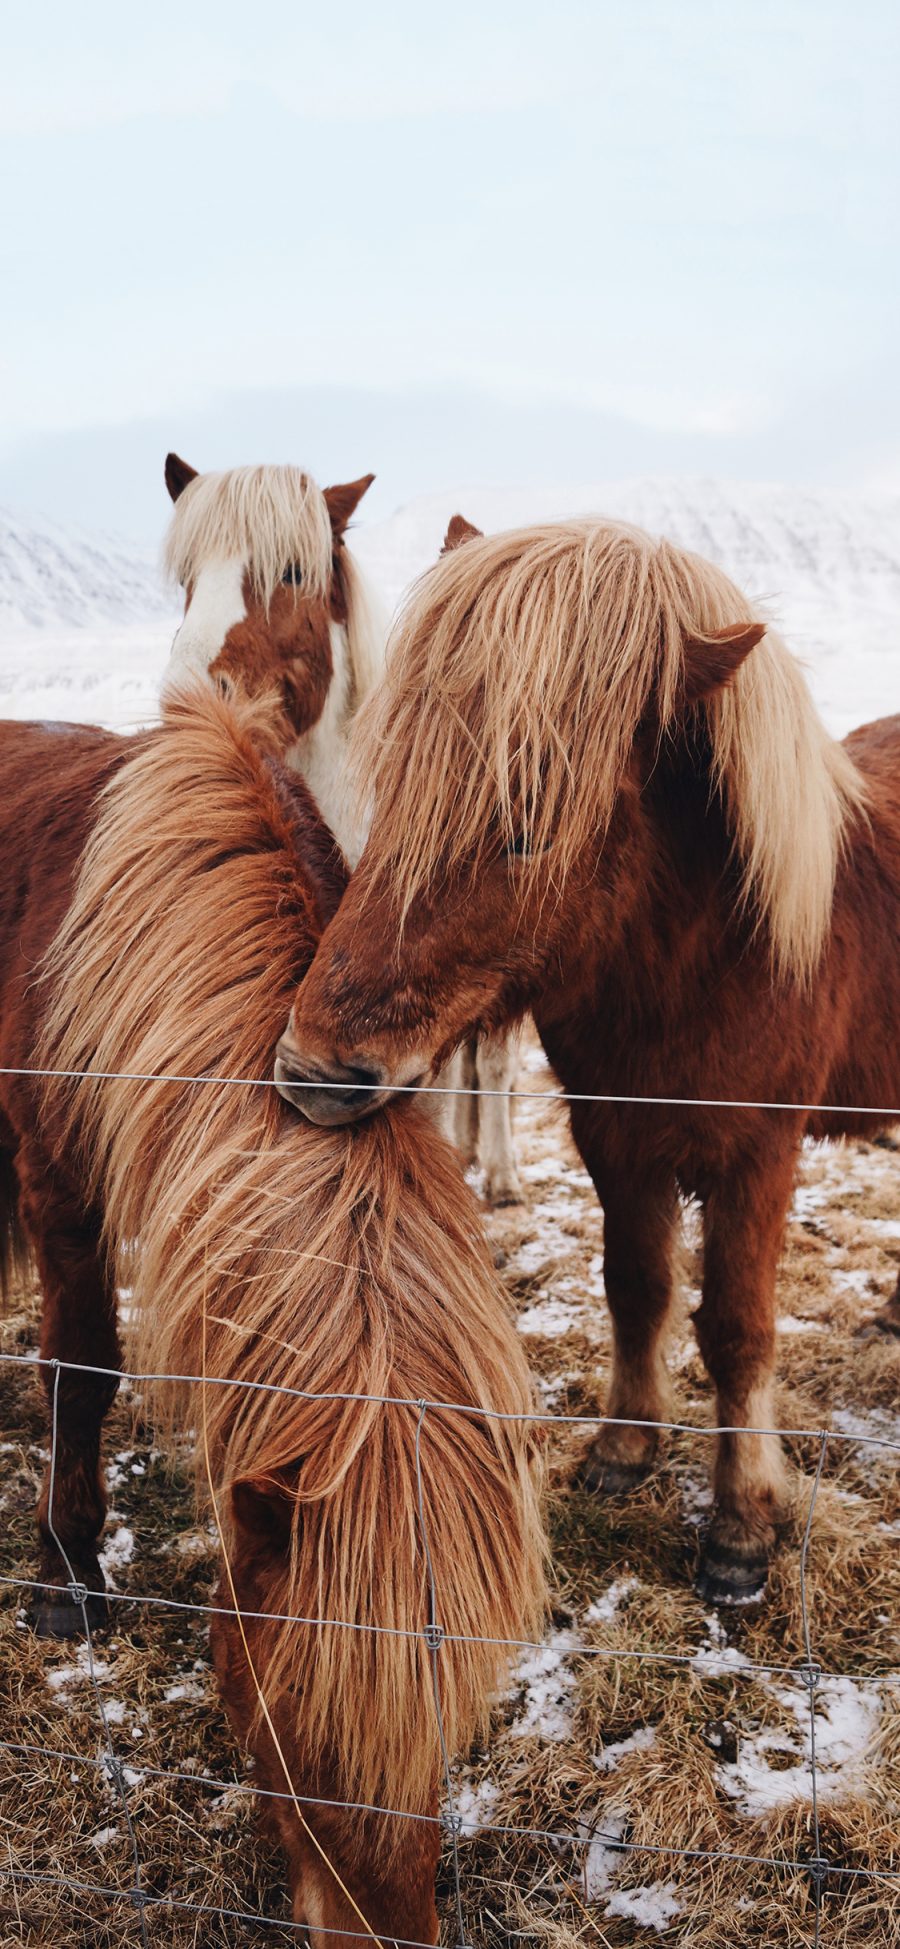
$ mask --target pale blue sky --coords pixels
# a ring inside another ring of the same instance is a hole
[[[627,459],[629,426],[641,471],[682,466],[871,484],[900,484],[900,430],[893,370],[899,329],[900,8],[874,0],[563,0],[543,8],[494,3],[308,6],[269,0],[67,6],[51,3],[5,13],[0,88],[3,301],[0,316],[0,496],[65,512],[83,482],[86,513],[115,521],[116,499],[104,482],[110,452],[145,463],[141,433],[178,444],[182,427],[207,443],[197,462],[298,457],[306,413],[318,456],[329,440],[317,394],[333,415],[335,453],[352,466],[355,432],[386,447],[395,420],[400,454],[359,452],[357,466],[386,470],[392,498],[460,472],[472,447],[468,478],[501,478],[508,427],[533,428],[533,477],[574,467],[602,478],[609,443]],[[125,499],[125,526],[150,519]]]

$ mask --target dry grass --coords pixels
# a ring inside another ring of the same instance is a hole
[[[551,1441],[552,1524],[557,1575],[556,1610],[543,1674],[536,1659],[498,1712],[489,1752],[474,1755],[459,1784],[467,1814],[480,1807],[487,1822],[577,1837],[577,1846],[484,1830],[460,1843],[468,1937],[486,1949],[521,1941],[558,1949],[677,1943],[699,1949],[729,1944],[788,1949],[814,1940],[810,1876],[752,1861],[687,1859],[668,1849],[806,1861],[814,1855],[809,1797],[801,1773],[808,1739],[796,1680],[748,1671],[745,1664],[795,1666],[803,1657],[798,1556],[818,1450],[816,1439],[790,1439],[796,1505],[764,1605],[714,1619],[692,1592],[691,1577],[707,1494],[708,1439],[673,1435],[655,1477],[629,1502],[605,1506],[569,1486],[586,1431],[556,1430]],[[852,1759],[829,1742],[829,1718],[820,1716],[822,1852],[831,1863],[895,1875],[894,1885],[830,1876],[823,1897],[822,1942],[835,1949],[876,1949],[900,1936],[900,1687],[873,1682],[900,1665],[900,1473],[896,1454],[836,1441],[827,1453],[808,1557],[812,1651],[824,1672],[857,1675],[850,1692],[822,1687],[820,1711],[847,1709],[857,1730]],[[781,1411],[785,1425],[897,1431],[900,1343],[859,1331],[896,1282],[900,1245],[896,1220],[900,1157],[877,1145],[809,1152],[782,1271],[783,1312],[801,1325],[780,1337]],[[0,1867],[128,1888],[131,1862],[115,1788],[95,1760],[103,1752],[91,1689],[80,1674],[58,1683],[75,1652],[37,1643],[17,1619],[19,1593],[9,1592],[0,1623],[0,1695],[5,1739],[80,1755],[79,1762],[0,1753]],[[590,1414],[600,1407],[609,1333],[598,1278],[603,1221],[557,1116],[523,1102],[517,1125],[530,1206],[489,1219],[549,1412]],[[98,1650],[117,1750],[129,1766],[246,1779],[210,1682],[203,1616],[122,1605]],[[136,1775],[129,1795],[147,1890],[173,1899],[285,1917],[279,1862],[260,1835],[249,1793]],[[123,1523],[135,1533],[134,1558],[116,1573],[122,1586],[199,1603],[208,1600],[216,1557],[211,1535],[197,1530],[188,1471],[163,1459],[128,1399],[112,1414],[107,1455],[115,1458],[111,1534]],[[26,1577],[47,1426],[32,1375],[0,1366],[0,1575]],[[0,1880],[0,1944],[108,1945],[140,1940],[128,1904]],[[218,1917],[150,1909],[147,1930],[152,1944],[217,1945],[291,1940],[291,1935]],[[677,1414],[709,1423],[711,1394],[692,1344],[685,1306],[671,1347]],[[755,1754],[776,1804],[748,1810],[740,1796]],[[4,1327],[5,1348],[34,1344],[34,1305]],[[663,1650],[685,1655],[681,1665],[638,1656]],[[603,1851],[602,1834],[619,1835],[629,1851]],[[647,1890],[666,1929],[647,1920]],[[609,1751],[638,1732],[643,1739],[620,1754]]]

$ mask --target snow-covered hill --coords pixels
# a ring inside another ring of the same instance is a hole
[[[407,582],[435,559],[450,515],[457,510],[486,530],[590,511],[633,522],[718,562],[753,602],[761,605],[806,664],[816,698],[831,729],[839,735],[868,718],[900,709],[900,496],[886,496],[864,503],[776,485],[649,479],[534,490],[475,487],[419,499],[387,521],[359,532],[356,541],[361,560],[376,573],[393,603]]]
[[[158,568],[152,557],[113,537],[63,529],[48,522],[22,518],[0,508],[0,631],[9,627],[84,626],[111,621],[145,621],[172,608],[166,597]]]
[[[459,509],[486,529],[592,511],[631,520],[717,560],[756,603],[762,603],[808,666],[815,694],[830,726],[839,735],[866,718],[900,708],[900,498],[886,496],[865,504],[778,486],[650,479],[564,489],[462,488],[418,499],[386,521],[357,528],[352,539],[360,560],[394,604],[410,579],[435,558],[450,514]],[[126,543],[0,515],[0,715],[23,717],[67,717],[129,728],[151,718],[178,613],[151,558]]]

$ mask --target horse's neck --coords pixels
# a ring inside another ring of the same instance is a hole
[[[633,994],[641,994],[648,1009],[678,1010],[681,990],[694,1008],[698,986],[717,979],[732,961],[752,951],[753,921],[741,911],[739,876],[724,812],[705,766],[683,747],[657,753],[641,784],[621,910],[624,917],[611,978],[620,977]]]
[[[355,676],[352,666],[347,631],[344,625],[332,622],[330,629],[333,672],[323,711],[314,725],[297,739],[287,753],[287,764],[302,776],[349,865],[357,864],[366,837],[365,823],[355,805],[355,795],[348,777],[347,754],[354,709],[357,702]]]

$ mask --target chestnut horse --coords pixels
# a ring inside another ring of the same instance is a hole
[[[165,480],[175,507],[164,550],[168,570],[185,590],[185,617],[173,644],[168,680],[187,670],[205,673],[214,681],[233,676],[250,695],[279,682],[284,704],[286,761],[304,777],[347,860],[355,865],[364,839],[364,818],[347,786],[346,761],[351,722],[382,674],[388,622],[346,543],[346,528],[375,476],[320,490],[310,476],[292,466],[257,466],[201,475],[173,452],[165,462]],[[444,1128],[468,1164],[482,1161],[488,1203],[499,1207],[521,1198],[513,1141],[511,1096],[518,1064],[514,1037],[468,1038],[441,1078],[449,1093],[439,1107]]]
[[[41,1632],[65,1635],[78,1622],[70,1578],[87,1585],[95,1621],[104,1604],[96,1546],[105,1514],[99,1443],[119,1364],[115,1292],[123,1276],[133,1285],[133,1359],[148,1403],[163,1420],[196,1429],[200,1483],[210,1490],[222,1544],[222,1570],[211,1638],[223,1701],[245,1741],[289,1861],[294,1916],[324,1949],[336,1930],[354,1948],[395,1937],[436,1942],[434,1886],[441,1745],[431,1686],[429,1540],[442,1641],[437,1655],[444,1731],[453,1754],[481,1727],[508,1653],[498,1642],[532,1637],[543,1607],[543,1547],[529,1447],[529,1376],[456,1159],[430,1120],[413,1105],[374,1120],[363,1132],[318,1131],[287,1111],[271,1085],[218,1087],[190,1076],[260,1077],[272,1068],[272,982],[286,1008],[343,889],[344,867],[305,787],[278,763],[283,726],[265,700],[239,702],[197,682],[167,702],[161,728],[127,740],[97,730],[8,724],[0,735],[3,856],[0,1048],[6,1070],[35,1062],[66,1071],[139,1072],[157,1081],[3,1079],[0,1127],[7,1261],[33,1250],[44,1291],[41,1355],[105,1372],[41,1369],[56,1406],[55,1483],[40,1501],[41,1558],[32,1616]],[[411,1819],[340,1809],[340,1800],[397,1810]],[[200,1376],[193,1386],[158,1376]]]
[[[704,1541],[699,1584],[709,1598],[728,1603],[760,1592],[786,1501],[779,1440],[772,1431],[776,1270],[802,1137],[874,1132],[900,1103],[900,719],[884,719],[835,744],[820,723],[796,661],[719,570],[667,543],[610,523],[580,521],[484,537],[458,522],[459,545],[421,579],[398,623],[384,690],[359,750],[375,808],[369,841],[337,917],[330,923],[279,1047],[278,1077],[308,1117],[323,1123],[353,1118],[430,1075],[477,1018],[500,1028],[531,1008],[549,1060],[569,1095],[572,1133],[605,1210],[605,1280],[616,1340],[608,1416],[585,1465],[586,1481],[603,1493],[628,1489],[652,1464],[659,1436],[641,1423],[669,1418],[662,1343],[673,1290],[672,1258],[680,1195],[701,1201],[704,1245],[702,1302],[694,1319],[702,1355],[717,1388],[719,1425],[713,1518]]]

